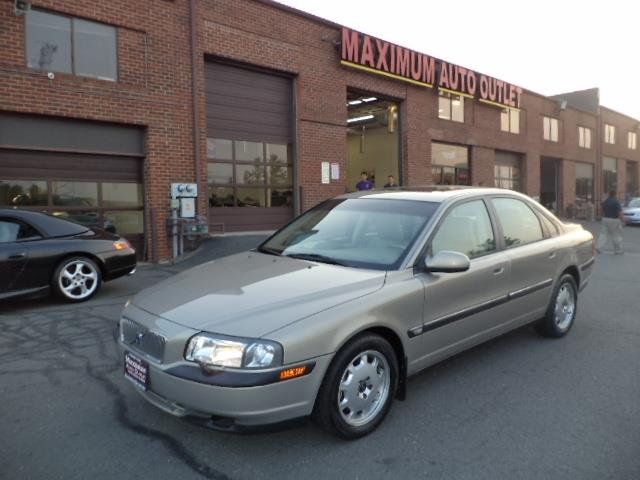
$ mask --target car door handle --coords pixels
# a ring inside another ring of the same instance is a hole
[[[494,268],[493,273],[495,275],[499,275],[503,273],[504,271],[504,267]]]
[[[10,260],[14,260],[26,258],[26,253],[24,252],[20,253],[18,253],[11,255],[8,257]]]
[[[550,259],[554,259],[556,256],[556,252],[551,252],[550,254],[549,252],[548,258]]]

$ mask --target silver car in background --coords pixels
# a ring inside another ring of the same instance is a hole
[[[325,430],[349,439],[367,435],[381,423],[395,398],[404,399],[408,377],[450,356],[531,322],[539,333],[549,337],[563,337],[571,328],[575,319],[579,292],[587,285],[594,261],[593,236],[578,225],[564,224],[527,196],[499,189],[460,189],[424,192],[370,192],[344,195],[324,202],[292,221],[253,251],[234,255],[193,268],[139,293],[126,307],[119,322],[119,345],[123,351],[124,373],[146,400],[172,415],[202,417],[213,428],[235,430],[310,416]]]
[[[631,199],[627,205],[627,206],[623,208],[623,213],[626,224],[633,225],[640,225],[640,197],[636,197]]]

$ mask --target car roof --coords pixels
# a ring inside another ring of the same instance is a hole
[[[89,231],[90,229],[82,225],[66,220],[42,213],[33,211],[16,209],[0,209],[0,217],[12,218],[22,220],[31,224],[35,227],[42,233],[44,237],[60,237],[80,234]]]
[[[363,191],[346,194],[340,196],[337,198],[359,198],[420,201],[441,203],[458,198],[478,196],[493,194],[511,194],[521,196],[516,192],[509,190],[495,188],[477,187],[439,187],[404,187],[397,189],[373,190]]]

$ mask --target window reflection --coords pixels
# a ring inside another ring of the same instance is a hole
[[[54,181],[52,185],[53,204],[57,206],[75,206],[84,207],[88,206],[95,207],[98,203],[98,190],[96,182]]]
[[[106,226],[109,223],[113,225],[116,232],[121,235],[134,234],[140,234],[144,232],[144,226],[143,213],[140,209],[133,211],[108,211],[104,213],[104,222]]]
[[[260,188],[237,188],[237,206],[242,207],[265,207],[265,190]]]
[[[133,183],[114,183],[104,182],[102,185],[102,207],[111,208],[122,208],[141,207],[143,204],[143,189],[141,184]]]
[[[48,203],[48,191],[46,181],[16,180],[0,180],[0,205],[5,206],[46,206]]]

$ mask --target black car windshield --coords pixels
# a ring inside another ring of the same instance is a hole
[[[362,268],[389,270],[398,268],[403,259],[426,224],[438,207],[439,203],[407,200],[354,198],[329,200],[307,212],[275,234],[257,249],[262,252],[333,264]]]

